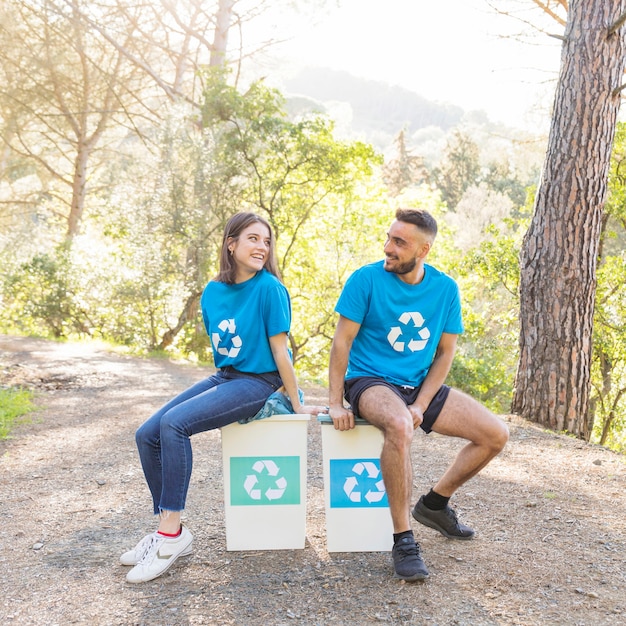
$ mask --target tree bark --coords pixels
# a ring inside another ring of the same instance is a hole
[[[614,91],[619,86],[624,71],[625,55],[623,26],[611,35],[608,30],[625,10],[626,0],[571,0],[561,59],[561,65],[546,156],[532,220],[524,241],[520,258],[520,353],[512,407],[513,412],[558,431],[568,431],[582,438],[589,432],[585,423],[589,401],[591,355],[597,260],[610,160],[620,98]]]

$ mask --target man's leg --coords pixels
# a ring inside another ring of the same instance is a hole
[[[358,405],[358,414],[382,431],[384,439],[380,460],[394,531],[394,542],[392,553],[396,577],[409,581],[424,580],[429,574],[420,554],[420,549],[414,538],[410,521],[410,507],[413,477],[411,459],[411,444],[414,432],[412,417],[404,401],[388,387],[381,385],[376,385],[365,390],[360,397]]]
[[[395,534],[411,529],[409,513],[411,499],[412,483],[411,447],[414,431],[411,415],[402,399],[389,388],[383,385],[370,387],[363,392],[359,401],[358,412],[360,416],[382,431],[384,438],[380,459],[382,472],[388,499]]]
[[[449,497],[462,485],[484,468],[505,446],[509,437],[509,431],[504,422],[471,397],[455,389],[451,389],[448,397],[432,428],[437,433],[465,439],[470,442],[459,453],[456,458],[433,489],[442,496]]]
[[[471,528],[459,523],[455,513],[448,505],[448,500],[457,489],[484,468],[505,446],[509,436],[508,429],[503,422],[471,397],[455,389],[451,389],[447,399],[432,428],[437,433],[466,439],[470,442],[463,448],[430,493],[420,498],[413,510],[413,517],[419,522],[437,530],[449,538],[470,539],[475,535]]]

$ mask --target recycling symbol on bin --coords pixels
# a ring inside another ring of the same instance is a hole
[[[246,475],[244,483],[244,488],[252,500],[261,500],[263,495],[270,501],[280,499],[283,495],[287,486],[287,481],[283,476],[278,476],[279,472],[279,467],[273,460],[258,460],[253,464],[252,469],[255,473]],[[277,477],[263,493],[263,489],[260,485],[260,479],[266,476]]]
[[[236,325],[234,319],[225,319],[218,324],[218,328],[222,331],[222,334],[216,332],[212,333],[212,340],[214,347],[219,354],[232,358],[236,357],[238,355],[242,345],[242,339],[236,334]],[[221,341],[227,334],[231,335],[230,342],[230,347],[220,346]]]
[[[347,476],[343,485],[343,489],[350,501],[356,503],[361,502],[363,497],[369,503],[380,502],[384,497],[386,492],[384,483],[382,478],[374,483],[375,490],[369,488],[364,495],[359,487],[359,477],[366,477],[370,479],[374,479],[378,478],[381,472],[374,462],[368,461],[357,461],[352,468],[352,472],[357,475]]]
[[[422,315],[418,312],[403,312],[397,320],[404,326],[392,326],[387,336],[387,339],[394,350],[400,352],[404,352],[406,346],[412,352],[423,350],[426,346],[430,337],[430,332],[428,328],[424,326],[425,321]],[[405,331],[410,337],[408,343],[403,339],[405,336]]]

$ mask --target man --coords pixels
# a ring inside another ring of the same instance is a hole
[[[431,431],[468,440],[451,465],[427,495],[422,496],[412,510],[414,519],[452,539],[472,539],[475,531],[460,522],[448,502],[454,492],[483,468],[502,450],[508,439],[508,429],[502,421],[469,396],[444,384],[454,357],[457,337],[463,330],[458,288],[454,280],[424,262],[438,233],[435,219],[427,211],[399,209],[389,230],[384,248],[385,260],[359,268],[348,280],[336,306],[339,318],[332,345],[329,370],[329,413],[337,430],[353,429],[355,414],[382,430],[384,438],[380,461],[394,529],[392,556],[396,577],[408,581],[423,580],[429,575],[412,532],[410,520],[412,483],[411,444],[415,428],[420,427],[427,433]],[[343,394],[351,408],[344,408]]]

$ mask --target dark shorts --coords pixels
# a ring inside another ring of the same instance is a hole
[[[367,389],[374,386],[383,386],[390,389],[404,401],[407,406],[414,403],[421,387],[409,387],[396,385],[376,377],[357,377],[345,381],[345,391],[344,396],[352,408],[355,417],[361,417],[358,413],[358,405],[361,394]],[[420,427],[425,433],[430,433],[434,424],[444,405],[450,391],[450,387],[446,385],[442,385],[432,400],[425,412],[423,417],[423,421]]]

